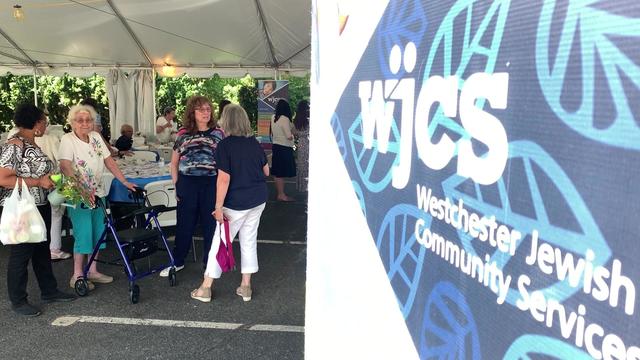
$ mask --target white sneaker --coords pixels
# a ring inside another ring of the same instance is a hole
[[[171,267],[167,267],[160,272],[159,276],[162,277],[168,277]],[[176,273],[184,268],[184,265],[180,266],[176,266],[175,268]]]

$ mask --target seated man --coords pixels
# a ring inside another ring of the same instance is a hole
[[[131,155],[132,153],[131,149],[133,142],[133,138],[132,140],[134,130],[132,126],[124,123],[121,127],[121,136],[116,140],[115,146],[118,150],[118,155],[122,156],[123,155]]]

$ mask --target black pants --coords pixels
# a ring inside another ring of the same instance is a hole
[[[206,267],[209,252],[216,225],[216,222],[212,214],[215,207],[216,197],[216,183],[217,177],[201,176],[186,176],[180,174],[176,186],[176,194],[178,198],[177,207],[177,221],[176,228],[175,245],[173,253],[176,266],[182,266],[191,246],[192,238],[197,225],[199,222],[202,228],[203,242],[203,263]]]
[[[7,280],[9,299],[13,305],[19,305],[27,301],[27,294],[26,290],[28,279],[28,272],[27,267],[30,259],[39,285],[42,298],[56,294],[57,290],[57,283],[53,273],[50,255],[50,247],[51,211],[50,204],[37,207],[45,223],[47,237],[46,241],[38,243],[30,243],[10,245],[10,254],[8,263]],[[0,215],[3,209],[0,208]]]

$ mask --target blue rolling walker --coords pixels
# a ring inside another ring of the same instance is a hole
[[[137,188],[131,194],[134,202],[141,207],[128,214],[117,219],[122,220],[134,217],[136,226],[120,231],[116,231],[114,219],[111,214],[111,209],[101,201],[97,201],[96,205],[102,209],[105,216],[105,228],[88,261],[83,270],[83,277],[77,279],[74,285],[77,295],[83,297],[89,293],[87,281],[89,269],[94,261],[101,245],[111,241],[115,242],[122,262],[105,262],[111,265],[123,265],[129,284],[129,299],[132,304],[138,303],[140,294],[140,288],[135,282],[140,279],[160,271],[168,267],[171,268],[168,275],[169,285],[173,287],[177,284],[175,262],[164,234],[156,217],[163,212],[175,210],[175,207],[167,207],[163,205],[151,206],[144,189]],[[133,261],[150,256],[158,250],[158,242],[160,238],[169,256],[169,263],[152,268],[145,272],[138,272]]]

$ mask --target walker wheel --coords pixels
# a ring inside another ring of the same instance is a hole
[[[75,291],[78,296],[83,297],[87,295],[88,293],[88,285],[87,281],[83,278],[79,278],[81,279],[77,279],[74,285],[74,287]]]
[[[138,285],[132,285],[134,286],[130,287],[129,293],[129,297],[132,304],[136,304],[139,302],[139,298],[140,290]]]
[[[169,285],[172,287],[176,286],[177,282],[176,275],[176,271],[174,267],[172,267],[169,272],[168,277],[169,281]]]

